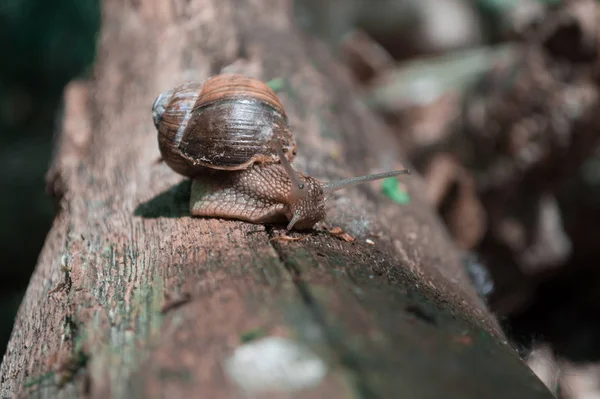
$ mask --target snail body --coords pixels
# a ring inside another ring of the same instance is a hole
[[[193,216],[226,218],[235,219],[258,224],[265,224],[290,222],[296,217],[290,228],[300,230],[309,228],[326,216],[324,194],[321,183],[312,177],[302,174],[298,174],[305,187],[306,193],[305,197],[294,195],[292,182],[282,164],[273,164],[268,166],[255,165],[243,171],[223,172],[207,175],[194,179],[192,183],[190,202],[190,211]]]
[[[206,168],[217,170],[242,170],[257,162],[264,164],[279,162],[273,142],[277,141],[283,146],[290,161],[295,157],[296,145],[290,130],[288,119],[283,107],[273,91],[263,82],[243,76],[231,74],[222,74],[210,78],[202,82],[189,82],[160,94],[154,102],[152,111],[154,124],[158,131],[159,150],[165,163],[178,173],[190,177],[194,177],[207,172]]]
[[[153,119],[158,132],[159,149],[166,164],[176,172],[192,178],[190,212],[194,216],[235,219],[258,224],[287,222],[287,229],[303,230],[311,228],[326,217],[325,202],[329,193],[360,183],[410,173],[407,169],[330,182],[323,182],[294,170],[291,164],[296,154],[296,146],[283,107],[271,89],[262,82],[242,76],[225,74],[213,77],[203,82],[190,82],[160,94],[153,103]]]
[[[363,176],[331,182],[324,182],[294,170],[280,148],[281,164],[255,165],[245,170],[199,176],[192,181],[190,204],[190,211],[193,216],[216,217],[240,220],[258,224],[288,222],[287,229],[305,230],[311,228],[326,217],[325,202],[328,194],[347,187],[369,181],[410,173],[408,169]]]

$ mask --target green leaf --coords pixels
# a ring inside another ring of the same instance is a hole
[[[408,193],[399,187],[397,179],[394,177],[389,177],[391,178],[384,179],[382,183],[382,193],[395,202],[401,205],[407,205],[410,201],[410,197]]]
[[[282,78],[275,78],[265,83],[267,84],[266,85],[270,87],[275,93],[277,93],[283,90],[285,85],[285,80]]]

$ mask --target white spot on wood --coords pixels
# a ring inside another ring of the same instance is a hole
[[[307,348],[291,340],[280,337],[267,337],[238,347],[230,357],[224,362],[224,368],[228,376],[242,389],[248,391],[293,391],[308,388],[318,385],[327,373],[327,364]]]

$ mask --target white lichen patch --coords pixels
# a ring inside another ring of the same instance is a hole
[[[238,387],[246,391],[254,392],[261,391],[294,391],[309,388],[318,385],[327,373],[328,368],[325,362],[307,348],[289,339],[278,337],[266,337],[237,347],[234,352],[224,363],[224,370],[231,380],[235,382]]]

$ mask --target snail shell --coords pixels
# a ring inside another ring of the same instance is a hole
[[[210,78],[202,82],[189,82],[160,94],[154,102],[152,111],[154,123],[158,131],[159,148],[165,162],[176,172],[186,176],[193,177],[206,172],[206,168],[222,170],[243,170],[255,163],[269,164],[279,162],[275,144],[276,140],[280,143],[290,162],[294,159],[296,152],[296,145],[290,129],[288,119],[281,103],[273,91],[264,83],[256,79],[234,74],[222,74]]]

